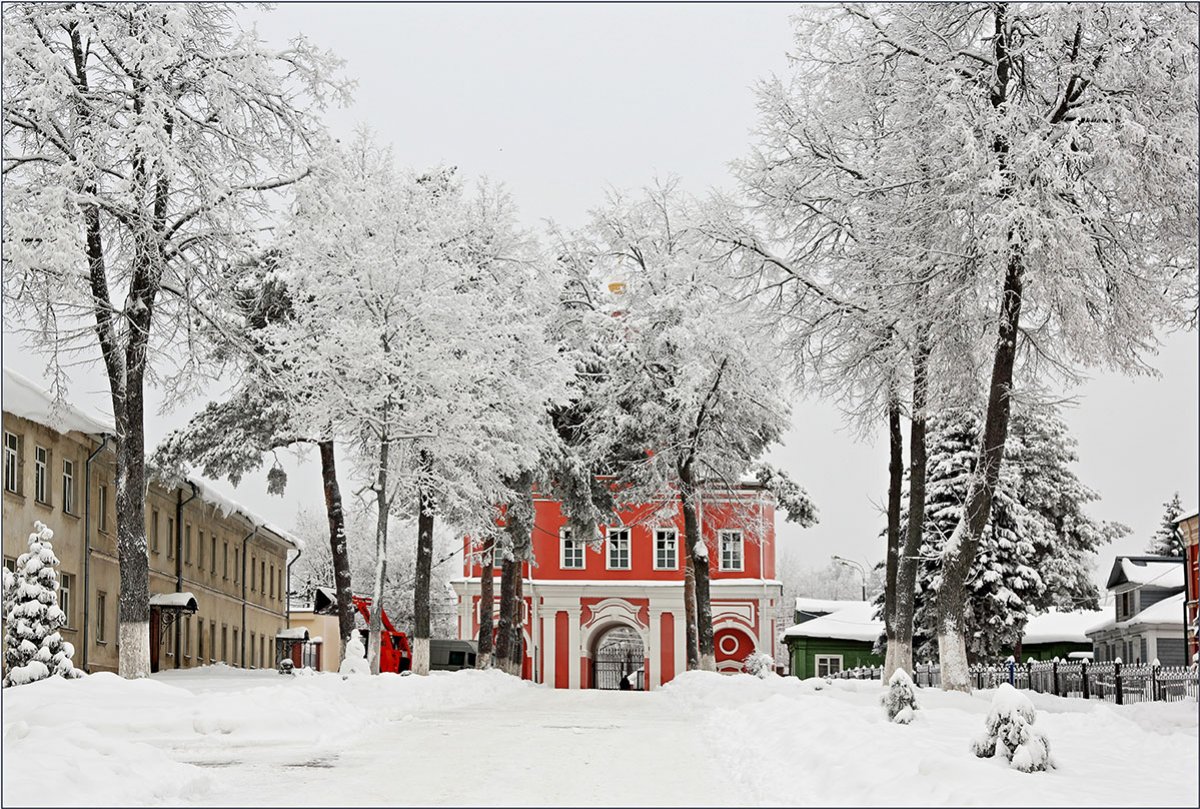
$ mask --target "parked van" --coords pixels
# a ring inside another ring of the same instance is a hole
[[[430,639],[430,669],[436,671],[455,671],[465,668],[474,668],[476,664],[477,642],[473,641],[453,639]]]

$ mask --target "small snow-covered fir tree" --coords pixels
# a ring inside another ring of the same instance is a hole
[[[55,675],[71,678],[81,677],[83,672],[72,665],[73,646],[62,638],[58,630],[66,625],[66,617],[58,604],[58,587],[56,569],[59,564],[51,546],[52,530],[39,521],[28,540],[29,550],[17,559],[16,574],[4,573],[4,630],[6,675],[3,680],[4,687],[34,682]]]
[[[986,722],[985,732],[973,742],[973,751],[977,757],[1004,756],[1013,768],[1026,772],[1035,772],[1054,768],[1048,741],[1041,731],[1033,727],[1036,720],[1036,712],[1029,698],[1007,683],[1002,683],[994,696]]]
[[[772,656],[763,652],[756,651],[749,654],[743,663],[744,671],[761,679],[767,679],[773,675],[775,662]]]
[[[1184,556],[1182,538],[1176,524],[1177,519],[1183,512],[1180,496],[1177,491],[1170,500],[1163,504],[1164,510],[1160,525],[1145,551],[1151,555],[1165,556]]]
[[[916,700],[915,686],[909,674],[902,668],[897,668],[889,680],[887,693],[881,697],[881,703],[890,722],[901,724],[909,724],[915,717],[915,712],[919,707]]]

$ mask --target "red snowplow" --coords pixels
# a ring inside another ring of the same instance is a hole
[[[381,609],[381,637],[380,672],[399,673],[411,669],[412,653],[406,634],[395,629],[385,610]],[[370,597],[353,596],[353,601],[359,613],[369,625],[370,621],[370,608],[372,601]],[[360,629],[364,648],[369,648],[369,629]]]

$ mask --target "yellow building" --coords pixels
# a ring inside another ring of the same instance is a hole
[[[71,406],[57,403],[35,383],[5,369],[3,396],[3,562],[12,571],[37,520],[54,530],[53,547],[59,561],[60,605],[68,619],[61,635],[75,647],[74,664],[88,671],[117,671],[117,605],[120,587],[116,542],[114,431],[112,424]],[[288,552],[300,550],[289,536],[193,477],[176,487],[150,480],[146,497],[146,538],[150,572],[152,669],[184,668],[221,662],[234,666],[259,667],[276,665],[276,638],[287,626]]]

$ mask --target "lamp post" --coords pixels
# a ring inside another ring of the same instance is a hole
[[[866,580],[866,575],[864,567],[859,563],[853,560],[846,559],[836,555],[832,555],[831,559],[842,566],[851,567],[859,572],[861,579],[861,583],[862,601],[867,601]]]

